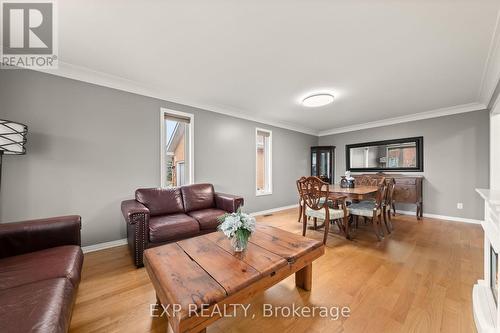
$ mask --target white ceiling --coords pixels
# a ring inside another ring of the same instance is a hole
[[[496,25],[500,0],[409,0],[392,1],[356,0],[334,1],[305,0],[259,1],[214,0],[210,1],[58,0],[59,18],[59,58],[63,65],[86,72],[87,79],[93,75],[110,75],[109,79],[121,80],[121,86],[136,86],[151,95],[220,112],[234,114],[312,133],[368,122],[479,102],[485,68]],[[298,102],[307,92],[332,91],[335,96],[334,104],[314,109],[302,107]]]

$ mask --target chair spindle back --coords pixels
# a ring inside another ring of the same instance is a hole
[[[379,209],[381,208],[386,199],[387,187],[386,181],[384,181],[379,184],[378,185],[378,190],[376,196],[376,208]]]
[[[329,184],[316,177],[311,176],[304,179],[301,179],[297,182],[301,189],[302,193],[302,197],[304,204],[314,210],[319,210],[328,207],[329,188]]]

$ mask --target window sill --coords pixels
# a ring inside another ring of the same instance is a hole
[[[263,196],[272,195],[272,192],[256,192],[256,196]]]

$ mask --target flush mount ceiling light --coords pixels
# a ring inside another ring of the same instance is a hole
[[[320,107],[329,104],[333,102],[334,96],[328,93],[320,93],[318,94],[314,94],[307,97],[302,100],[302,105],[306,107]]]

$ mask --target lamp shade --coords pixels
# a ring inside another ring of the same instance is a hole
[[[6,154],[17,155],[25,154],[26,150],[25,146],[28,129],[26,125],[19,123],[6,120],[0,120],[0,153]]]

